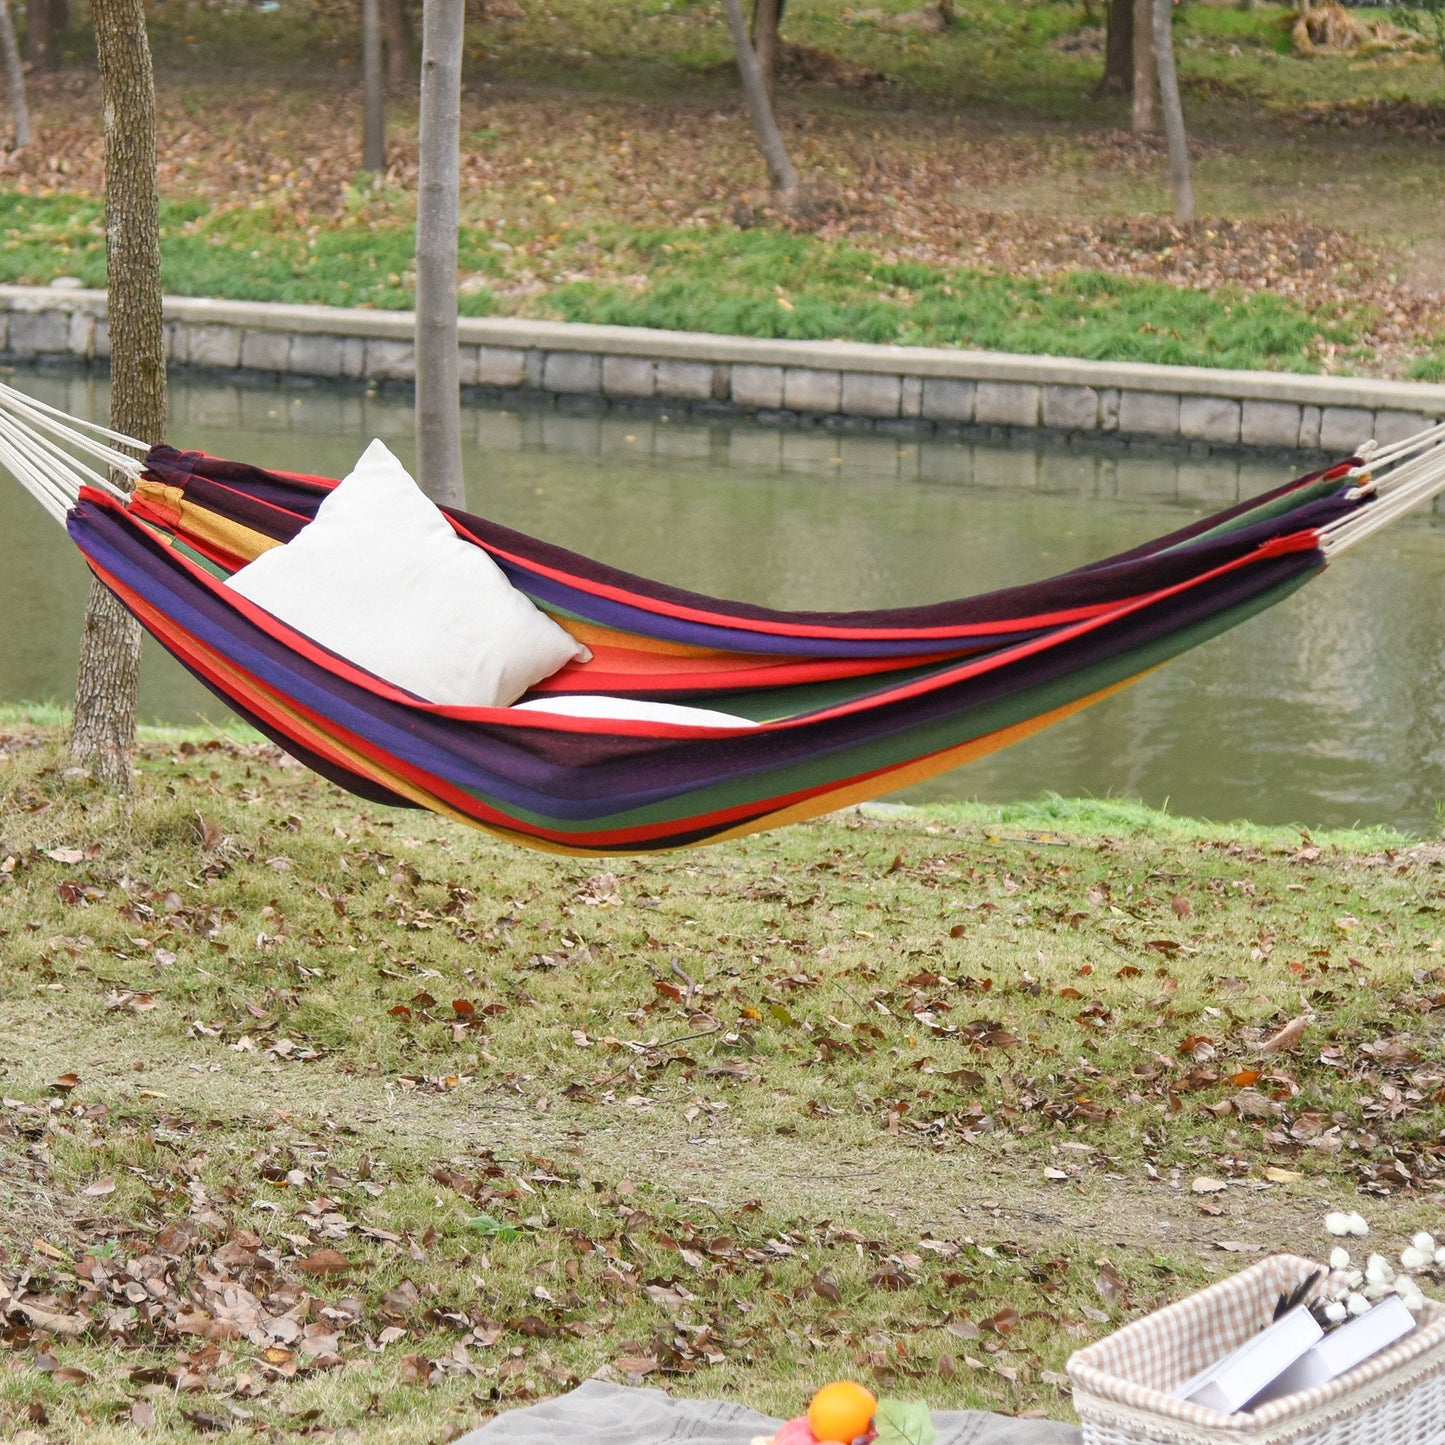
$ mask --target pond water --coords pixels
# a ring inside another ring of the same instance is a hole
[[[938,600],[1060,572],[1167,531],[1287,478],[1281,463],[901,439],[631,416],[470,409],[463,416],[470,509],[623,567],[697,590],[785,608],[862,608]],[[965,798],[1005,801],[1055,794],[1136,797],[1183,815],[1321,827],[1378,823],[1435,835],[1445,794],[1445,671],[1440,623],[1445,595],[1445,516],[1425,510],[1346,556],[1297,596],[1079,716],[1011,749],[903,795],[906,800]],[[172,442],[262,464],[343,476],[371,436],[380,436],[410,464],[412,417],[406,398],[181,382],[172,385]],[[0,481],[0,702],[65,700],[71,693],[88,573],[66,537],[7,475]],[[185,722],[225,717],[224,708],[153,645],[146,655],[140,711],[147,720]],[[17,384],[77,415],[106,416],[104,381],[40,373],[16,377]]]

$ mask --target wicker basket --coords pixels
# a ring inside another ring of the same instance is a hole
[[[1272,1401],[1253,1412],[1224,1415],[1166,1393],[1252,1336],[1272,1320],[1276,1301],[1306,1279],[1319,1265],[1294,1255],[1278,1255],[1130,1325],[1073,1355],[1067,1366],[1085,1445],[1340,1445],[1445,1445],[1445,1306],[1428,1303],[1414,1332],[1330,1383]]]

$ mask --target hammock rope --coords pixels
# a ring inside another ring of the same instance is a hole
[[[128,492],[105,474],[77,459],[75,451],[94,458],[134,484],[144,472],[143,458],[149,445],[93,422],[76,418],[0,383],[0,462],[62,526],[68,510],[75,505],[83,486],[90,486],[123,500]]]
[[[591,662],[570,665],[534,688],[532,700],[586,694],[686,703],[746,719],[735,729],[512,708],[459,708],[427,703],[321,647],[224,586],[227,577],[268,547],[291,540],[311,519],[336,482],[153,446],[141,462],[126,453],[142,444],[0,387],[0,461],[67,529],[95,573],[179,661],[245,719],[320,774],[372,801],[426,808],[531,848],[590,856],[691,846],[775,827],[909,786],[1006,746],[1084,708],[1173,657],[1288,596],[1336,556],[1445,489],[1445,424],[1384,448],[1369,442],[1344,463],[1299,478],[1166,536],[1066,574],[968,599],[868,612],[791,613],[703,596],[629,574],[482,519],[446,509],[458,535],[488,552],[518,588],[592,649]]]
[[[1374,503],[1361,511],[1321,529],[1321,548],[1327,558],[1333,558],[1438,495],[1445,486],[1445,423],[1424,430],[1404,442],[1379,450],[1367,444],[1361,466],[1351,469],[1362,498],[1373,491]]]

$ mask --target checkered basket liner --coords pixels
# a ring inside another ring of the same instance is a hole
[[[1278,1296],[1289,1293],[1321,1266],[1300,1257],[1282,1253],[1142,1319],[1073,1354],[1067,1366],[1085,1445],[1445,1445],[1445,1306],[1428,1302],[1415,1331],[1332,1382],[1267,1403],[1254,1412],[1225,1415],[1167,1393],[1271,1323]]]

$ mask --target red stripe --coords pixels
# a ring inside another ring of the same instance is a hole
[[[931,627],[861,627],[758,619],[671,603],[541,564],[521,554],[506,551],[471,532],[454,515],[446,513],[457,533],[493,556],[509,562],[532,575],[558,581],[593,596],[625,604],[653,614],[728,628],[786,637],[855,640],[946,640],[982,637],[1066,623],[1088,617],[1108,603],[988,623]]]
[[[1014,647],[999,650],[982,659],[895,688],[885,696],[876,694],[789,719],[790,724],[813,723],[862,711],[871,706],[908,699],[988,673],[1084,635],[1197,586],[1272,557],[1319,549],[1319,533],[1316,528],[1269,540],[1250,553],[1240,556],[1211,570],[1145,596],[1117,604],[1111,612]]]

